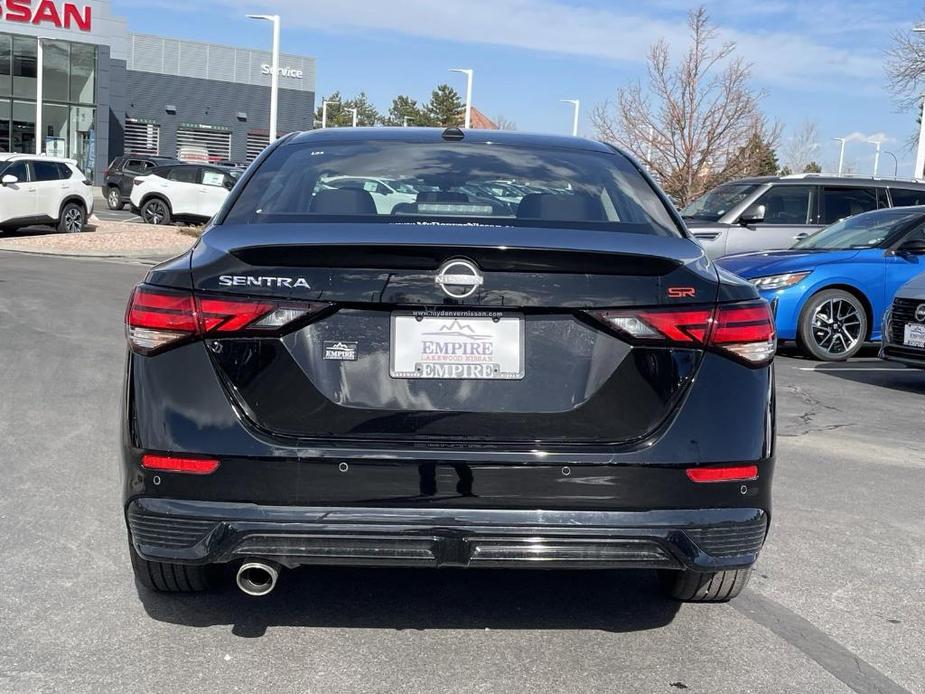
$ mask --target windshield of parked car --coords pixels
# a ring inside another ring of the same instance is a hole
[[[256,170],[222,222],[226,224],[378,221],[395,223],[502,224],[508,226],[564,226],[681,237],[682,233],[654,189],[627,158],[620,154],[560,148],[541,148],[501,144],[429,143],[367,141],[346,143],[293,143],[278,147]],[[497,181],[518,182],[499,186]],[[388,182],[394,193],[381,183]]]
[[[874,248],[881,246],[908,224],[916,220],[925,220],[923,213],[904,211],[898,207],[891,210],[859,215],[839,221],[804,239],[793,246],[794,249],[811,250],[840,250]]]
[[[741,202],[757,188],[757,184],[726,184],[713,189],[685,207],[680,214],[686,219],[701,221],[717,221],[730,210]]]

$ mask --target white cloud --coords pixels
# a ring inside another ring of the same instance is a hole
[[[687,29],[681,12],[656,11],[647,15],[641,10],[584,7],[562,0],[469,0],[464,3],[436,2],[432,0],[405,0],[395,3],[375,3],[364,0],[344,0],[306,5],[305,0],[264,0],[263,7],[284,16],[286,26],[298,25],[316,30],[343,32],[384,31],[425,38],[508,46],[538,51],[637,63],[644,62],[650,44],[662,37],[681,52],[687,44]],[[827,89],[857,89],[857,81],[882,78],[881,55],[835,47],[804,33],[762,30],[759,22],[754,32],[719,26],[721,39],[736,42],[738,53],[752,64],[755,77],[767,84],[801,88],[815,92]],[[205,0],[205,4],[235,7],[237,11],[253,11],[261,6],[260,0]]]

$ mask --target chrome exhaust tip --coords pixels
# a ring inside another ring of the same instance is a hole
[[[239,568],[236,575],[236,582],[239,589],[246,594],[253,596],[264,596],[268,594],[275,588],[278,578],[278,571],[276,567],[263,562],[245,562]]]

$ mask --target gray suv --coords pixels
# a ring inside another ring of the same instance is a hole
[[[684,208],[681,213],[691,232],[712,258],[761,250],[784,249],[820,229],[841,219],[861,213],[882,208],[925,204],[925,181],[798,174],[786,176],[756,177],[738,180],[718,186]]]

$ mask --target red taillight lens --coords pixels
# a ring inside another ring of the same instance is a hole
[[[698,483],[705,483],[735,481],[744,481],[753,480],[758,478],[758,469],[756,465],[745,465],[743,466],[709,467],[688,468],[685,472],[691,481]]]
[[[652,344],[712,347],[725,351],[752,365],[763,365],[772,359],[776,349],[776,336],[770,306],[764,301],[737,304],[726,304],[711,308],[682,308],[678,307],[634,310],[607,310],[590,312],[597,318],[609,326],[639,342]]]
[[[223,297],[195,296],[190,292],[155,288],[142,285],[134,289],[125,317],[128,341],[134,350],[143,354],[149,354],[169,346],[174,346],[190,339],[214,333],[224,334],[250,332],[271,334],[304,317],[318,313],[330,304],[313,302],[299,304],[270,300]]]
[[[167,455],[145,454],[142,458],[142,467],[152,470],[168,472],[173,472],[204,475],[213,473],[220,466],[220,461],[215,459],[187,457],[182,457]]]
[[[772,360],[776,350],[776,333],[774,321],[769,304],[765,300],[758,303],[722,305],[717,307],[710,344],[733,354],[751,364],[763,364]]]

